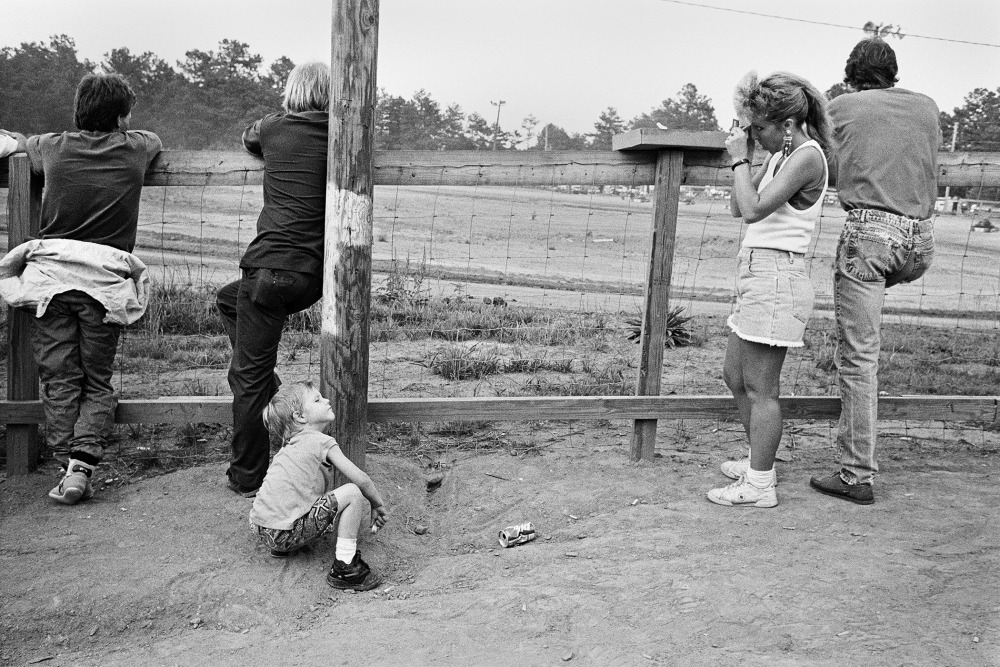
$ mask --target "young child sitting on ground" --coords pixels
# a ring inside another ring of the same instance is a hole
[[[264,410],[263,419],[272,436],[282,441],[282,447],[273,458],[250,512],[251,528],[271,551],[272,557],[286,557],[336,528],[335,559],[327,576],[327,583],[334,588],[361,591],[377,587],[382,581],[361,558],[356,548],[364,511],[362,499],[367,499],[371,506],[371,522],[373,531],[383,526],[389,516],[383,501],[370,477],[347,458],[334,439],[323,432],[336,419],[329,401],[308,381],[294,383],[279,390]],[[335,470],[339,471],[352,482],[331,490]]]

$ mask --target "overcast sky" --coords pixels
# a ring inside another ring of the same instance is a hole
[[[551,122],[571,132],[589,132],[602,110],[613,105],[625,120],[650,110],[690,81],[714,102],[717,118],[725,128],[732,115],[731,93],[734,83],[750,68],[764,74],[781,69],[803,75],[823,91],[842,79],[845,60],[867,20],[900,25],[907,37],[891,41],[900,62],[899,86],[928,93],[945,112],[961,105],[966,94],[977,87],[1000,89],[1000,0],[837,0],[829,3],[810,0],[694,0],[683,3],[666,0],[381,0],[380,7],[378,86],[406,98],[422,87],[444,106],[457,102],[466,114],[476,111],[493,122],[501,99],[501,127],[513,131],[529,113],[543,123]],[[330,60],[331,0],[0,0],[0,47],[16,47],[23,42],[44,41],[56,33],[74,38],[81,58],[99,61],[113,48],[125,46],[135,53],[151,51],[174,66],[191,49],[214,50],[225,37],[245,42],[269,64],[283,54],[297,63],[313,59]],[[792,21],[714,9],[710,6],[798,19]]]

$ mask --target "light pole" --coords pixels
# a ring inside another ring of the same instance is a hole
[[[499,127],[500,111],[503,104],[505,104],[505,101],[501,99],[499,102],[495,102],[491,101],[491,105],[496,106],[498,110],[495,124],[494,129],[492,149],[493,151],[497,151],[497,139],[499,131]]]

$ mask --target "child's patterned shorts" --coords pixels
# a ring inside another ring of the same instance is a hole
[[[292,551],[311,543],[334,528],[339,511],[337,499],[332,491],[319,498],[305,515],[296,520],[289,530],[265,528],[250,522],[250,527],[253,532],[258,535],[264,544],[270,549],[281,551]]]

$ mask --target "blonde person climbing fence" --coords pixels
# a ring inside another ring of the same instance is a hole
[[[284,112],[269,114],[245,129],[242,139],[246,150],[264,159],[263,206],[257,222],[257,234],[240,260],[241,278],[219,289],[216,302],[233,349],[228,379],[233,395],[232,455],[227,473],[227,487],[245,498],[254,496],[267,470],[270,449],[267,433],[261,422],[261,413],[280,385],[275,369],[283,327],[288,316],[306,309],[321,299],[324,243],[329,104],[331,80],[329,66],[321,62],[309,62],[296,66],[288,76],[283,99]]]
[[[721,464],[722,473],[736,481],[727,486],[710,490],[706,496],[714,503],[727,506],[775,507],[778,503],[774,462],[782,431],[782,415],[778,400],[781,370],[788,347],[803,347],[803,338],[814,300],[813,288],[805,267],[805,255],[820,213],[828,179],[825,151],[828,141],[828,125],[822,94],[803,78],[787,73],[775,73],[761,80],[750,71],[737,86],[733,100],[739,120],[726,142],[734,173],[730,212],[748,224],[738,257],[736,307],[728,322],[730,332],[724,365],[724,380],[733,394],[750,447],[749,457]],[[752,173],[751,162],[755,140],[769,154],[760,168]]]

